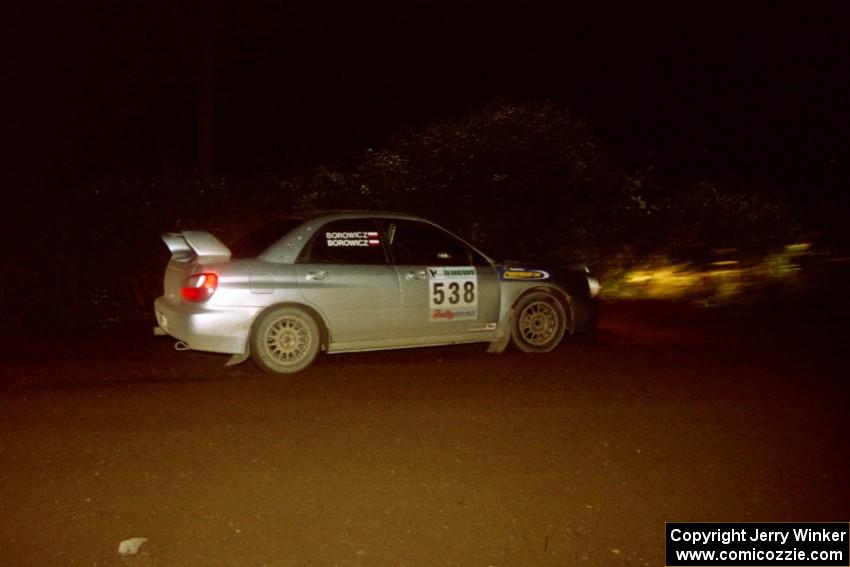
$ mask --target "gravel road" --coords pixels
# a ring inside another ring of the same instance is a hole
[[[597,333],[572,338],[550,355],[485,355],[482,345],[327,356],[303,374],[283,378],[264,374],[248,364],[225,369],[226,356],[174,351],[170,339],[149,337],[147,326],[70,336],[10,337],[0,383],[0,565],[258,566],[263,565],[588,565],[662,566],[664,521],[847,521],[850,517],[847,313],[813,310],[789,312],[694,310],[670,304],[606,303]],[[131,537],[147,537],[137,556],[119,557],[118,542]]]

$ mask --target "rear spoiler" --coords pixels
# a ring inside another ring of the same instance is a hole
[[[161,238],[172,253],[172,260],[181,261],[187,261],[195,259],[206,262],[223,262],[229,260],[231,255],[231,250],[214,236],[206,231],[183,231],[178,233],[162,233]]]

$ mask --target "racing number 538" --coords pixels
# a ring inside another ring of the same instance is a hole
[[[463,282],[462,291],[460,282],[450,282],[447,284],[444,282],[437,282],[433,283],[432,292],[432,298],[434,305],[443,305],[447,299],[449,304],[454,305],[460,303],[462,298],[464,304],[471,304],[475,302],[475,284],[471,281]]]

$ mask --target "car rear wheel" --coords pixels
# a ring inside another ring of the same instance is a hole
[[[528,353],[537,353],[548,352],[556,348],[564,336],[567,326],[567,320],[564,308],[559,300],[551,294],[542,292],[535,292],[522,297],[515,306],[512,333],[512,343],[522,351]]]
[[[270,310],[262,315],[255,325],[251,338],[251,356],[255,363],[261,368],[267,371],[284,374],[297,372],[306,368],[314,361],[319,351],[321,337],[318,325],[311,315],[296,307],[282,306]]]

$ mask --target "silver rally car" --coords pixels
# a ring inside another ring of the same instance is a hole
[[[313,213],[280,220],[262,228],[229,248],[207,231],[186,231],[161,235],[172,254],[164,276],[164,294],[155,300],[156,334],[175,337],[179,348],[232,354],[229,365],[251,358],[262,368],[277,373],[294,373],[309,366],[321,350],[332,353],[481,342],[489,343],[489,352],[501,353],[510,341],[524,352],[549,352],[558,346],[564,335],[588,330],[594,325],[599,284],[582,265],[557,271],[532,265],[500,264],[441,227],[416,216],[394,213],[345,211]]]

